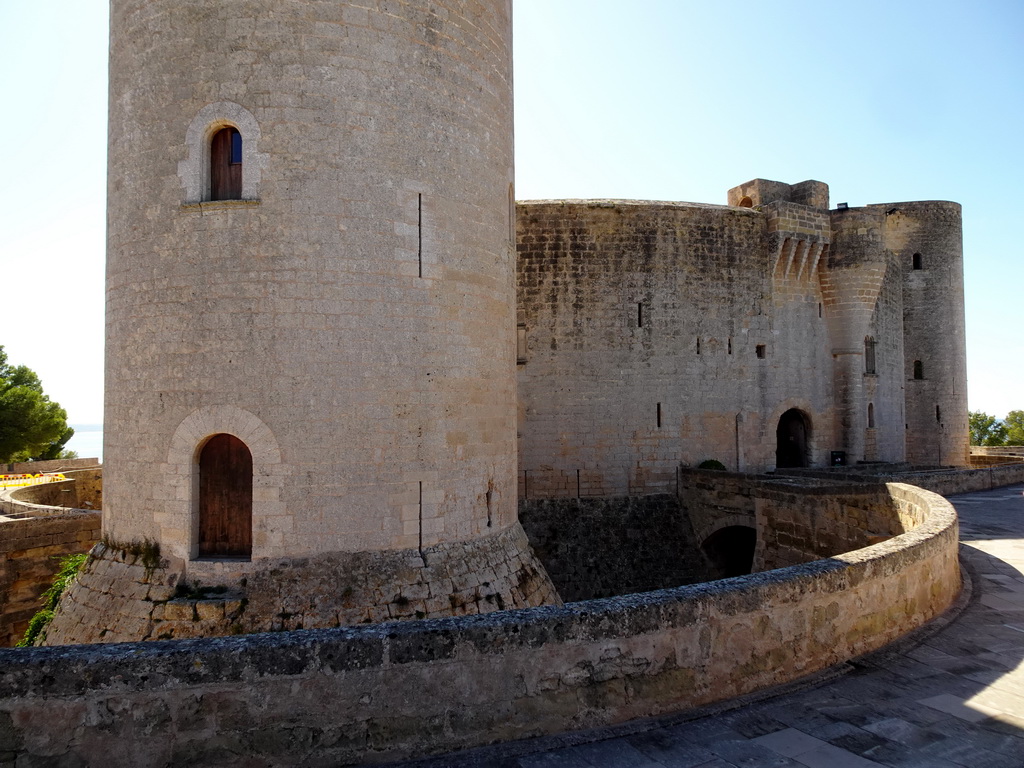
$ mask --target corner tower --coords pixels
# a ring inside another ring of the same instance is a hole
[[[128,639],[316,626],[525,606],[558,600],[517,523],[516,498],[511,12],[510,0],[336,2],[228,0],[112,0],[111,11],[104,533],[108,544],[100,559],[116,581],[107,596],[138,621],[128,630],[85,628],[76,635],[55,622],[50,642]],[[166,590],[181,583],[225,595],[219,621],[202,628],[169,620]],[[160,568],[132,565],[147,540],[159,546]],[[133,582],[162,586],[144,597]]]
[[[885,211],[885,240],[902,277],[904,329],[904,366],[906,385],[907,460],[918,465],[969,466],[969,449],[961,205],[946,201],[921,201],[880,205]]]

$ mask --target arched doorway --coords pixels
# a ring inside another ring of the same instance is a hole
[[[202,448],[199,458],[199,534],[198,556],[205,558],[250,558],[252,549],[252,492],[253,466],[251,452],[242,441],[230,434],[217,434],[210,438]]]
[[[756,531],[753,527],[738,525],[723,527],[711,534],[700,546],[716,574],[715,578],[727,578],[751,573],[756,543]]]
[[[807,417],[799,409],[790,409],[781,416],[777,429],[777,440],[776,463],[777,468],[809,467],[808,450],[810,427]]]

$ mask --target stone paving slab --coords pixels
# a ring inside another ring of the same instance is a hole
[[[428,759],[395,764],[412,768],[790,768],[1024,768],[1024,484],[950,497],[960,516],[961,554],[967,586],[959,615],[950,622],[941,620],[882,650],[829,671],[807,682],[698,711],[592,731],[504,744]]]

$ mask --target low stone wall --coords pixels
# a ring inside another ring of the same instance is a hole
[[[857,476],[858,483],[837,475],[825,478],[760,475],[681,468],[679,474],[679,496],[697,531],[698,540],[703,541],[716,530],[733,525],[748,526],[758,532],[752,568],[755,572],[780,568],[838,555],[878,543],[908,530],[919,521],[902,519],[898,505],[880,482],[867,482],[873,478]]]
[[[949,469],[903,474],[890,478],[884,478],[886,481],[908,483],[934,492],[946,496],[983,490],[1024,482],[1024,462],[981,469]]]
[[[342,765],[389,760],[574,729],[592,727],[694,707],[792,680],[879,647],[945,611],[960,589],[956,516],[948,502],[926,491],[899,485],[887,489],[904,514],[922,521],[915,529],[874,546],[828,559],[737,578],[603,600],[450,619],[188,641],[0,651],[0,752],[27,764],[101,763],[108,768],[190,764],[221,765]]]
[[[903,513],[895,497],[877,487],[790,487],[766,483],[755,489],[756,523],[758,534],[753,571],[770,570],[830,557],[879,543],[915,527],[921,522],[916,516]]]
[[[1018,458],[1013,456],[979,455],[973,454],[969,457],[970,463],[970,467],[975,469],[986,468],[1011,464],[1018,464],[1024,462],[1024,459]]]
[[[911,469],[889,473],[885,472],[884,466],[874,465],[858,471],[853,467],[846,469],[806,469],[777,471],[777,476],[787,476],[805,479],[822,479],[834,482],[859,482],[874,483],[881,482],[910,484],[946,496],[983,490],[1009,485],[1024,483],[1024,463],[1015,463],[979,469],[968,469],[951,467],[916,470]]]
[[[972,457],[977,456],[982,456],[1024,459],[1024,446],[970,446],[970,452]]]
[[[100,459],[94,458],[64,459],[17,463],[0,465],[0,472],[13,474],[29,473],[33,474],[46,473],[65,473],[71,470],[88,469],[100,467]]]
[[[58,514],[0,522],[0,645],[11,646],[21,639],[31,618],[40,609],[40,596],[51,584],[62,557],[87,551],[99,540],[101,524],[99,511],[63,510]]]
[[[607,499],[544,499],[519,501],[519,518],[538,557],[544,565],[559,594],[567,602],[639,592],[699,582],[711,578],[707,563],[697,544],[690,521],[676,497],[663,494],[637,497],[615,497]]]
[[[102,506],[102,469],[97,467],[83,470],[74,470],[63,473],[67,479],[63,481],[44,483],[12,489],[4,495],[16,504],[9,504],[4,508],[11,512],[27,512],[35,514],[51,514],[50,510],[41,510],[36,507],[56,507],[64,509],[90,509],[99,510]]]

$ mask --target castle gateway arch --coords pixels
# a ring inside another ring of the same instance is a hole
[[[810,466],[808,449],[811,430],[810,420],[805,413],[798,409],[792,408],[781,415],[777,428],[776,468],[783,468],[806,467]]]

